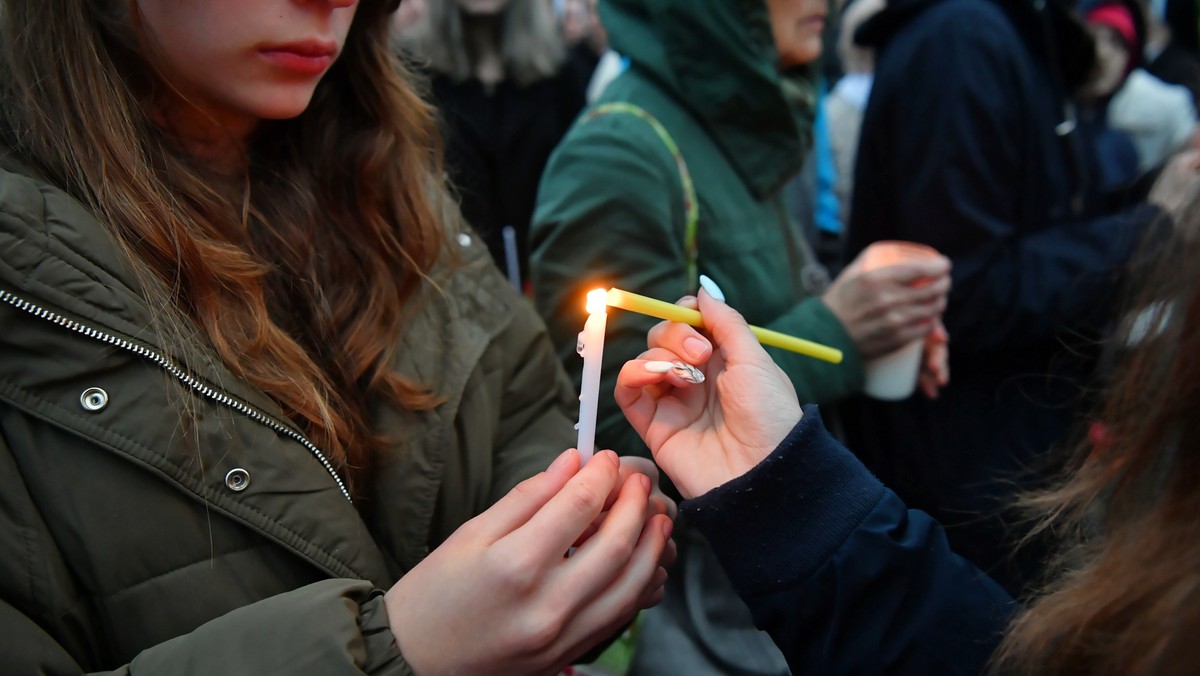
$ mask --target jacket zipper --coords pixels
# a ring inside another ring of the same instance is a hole
[[[326,457],[314,444],[302,435],[290,429],[249,405],[203,383],[190,375],[163,354],[72,320],[38,306],[7,291],[0,290],[0,300],[24,312],[77,333],[117,347],[152,361],[186,386],[205,397],[224,405],[281,434],[303,445],[322,465],[334,480],[347,500],[353,502],[350,494],[343,481]]]

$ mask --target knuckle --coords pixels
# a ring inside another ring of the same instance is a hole
[[[738,323],[748,323],[743,314],[740,312],[731,308],[731,314],[730,312],[731,319],[735,320]]]
[[[541,608],[525,615],[514,647],[518,653],[526,655],[537,655],[545,652],[548,647],[554,644],[562,632],[565,625],[565,617],[555,608]]]
[[[467,521],[454,532],[450,537],[469,541],[474,540],[485,531],[482,514]]]
[[[573,510],[583,515],[592,515],[600,512],[607,498],[607,493],[602,493],[594,488],[579,482],[568,495],[569,504]]]
[[[636,550],[636,544],[630,538],[624,537],[614,539],[604,547],[601,553],[606,562],[610,565],[612,569],[618,569],[624,566],[629,562]]]
[[[535,476],[526,479],[520,482],[513,488],[513,492],[519,494],[523,497],[527,498],[531,498],[540,494],[538,487],[540,483],[539,476]]]
[[[493,548],[488,551],[491,559],[491,567],[495,572],[502,586],[523,596],[538,586],[538,564],[528,552],[501,552]]]

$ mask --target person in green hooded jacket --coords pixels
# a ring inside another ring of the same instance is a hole
[[[570,373],[579,373],[574,339],[583,323],[585,292],[599,286],[612,286],[670,301],[696,292],[699,274],[712,279],[725,291],[727,301],[756,324],[831,345],[846,354],[840,365],[782,351],[771,352],[806,401],[831,403],[862,390],[864,362],[929,333],[942,308],[948,288],[948,262],[943,259],[866,272],[855,262],[824,288],[814,257],[788,213],[781,187],[798,172],[809,140],[815,102],[813,61],[819,56],[825,3],[818,0],[606,0],[598,5],[613,48],[630,60],[629,67],[581,117],[552,156],[540,186],[532,233],[535,302]],[[607,329],[603,391],[611,392],[619,365],[640,351],[653,318],[614,312]],[[601,413],[597,436],[612,448],[638,449],[641,443],[609,399]],[[908,284],[919,278],[933,282],[915,289]]]
[[[629,67],[579,119],[552,156],[543,175],[531,233],[532,279],[536,302],[567,371],[581,377],[575,337],[584,323],[584,296],[593,287],[615,287],[669,301],[695,293],[700,276],[712,279],[749,322],[842,349],[845,361],[836,365],[773,349],[772,355],[791,379],[802,401],[830,404],[862,390],[864,362],[934,332],[949,288],[949,262],[943,258],[866,272],[858,259],[827,285],[798,225],[791,220],[781,187],[798,172],[809,141],[816,100],[814,82],[827,6],[825,0],[600,0],[599,12],[613,48],[629,60]],[[749,627],[749,619],[701,543],[681,534],[681,559],[663,607],[648,613],[641,632],[652,636],[656,620],[672,613],[688,619],[705,615],[674,608],[685,586],[704,588],[712,622],[731,615],[730,626],[685,640],[686,647],[719,655],[722,641]],[[621,364],[641,353],[654,318],[615,311],[608,317],[601,393],[611,393]],[[603,396],[597,426],[597,445],[625,452],[648,452],[610,396]],[[931,396],[946,376],[940,350],[928,351],[922,389]],[[665,655],[664,669],[684,655],[665,639],[641,641]],[[733,608],[722,605],[717,587],[724,588]],[[753,664],[733,665],[754,671]]]
[[[668,560],[671,504],[653,496],[650,478],[610,453],[596,454],[583,468],[573,445],[571,390],[536,315],[497,272],[481,241],[470,234],[442,185],[435,123],[388,43],[393,0],[3,0],[0,5],[0,652],[4,674],[323,674],[552,673],[615,632],[660,596]]]

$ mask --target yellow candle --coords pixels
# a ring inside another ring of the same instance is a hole
[[[608,305],[670,321],[683,323],[698,327],[703,327],[703,318],[699,311],[618,289],[614,288],[607,290],[606,301]],[[842,361],[843,353],[839,350],[825,345],[756,326],[749,326],[752,332],[762,344],[780,348],[836,364]]]

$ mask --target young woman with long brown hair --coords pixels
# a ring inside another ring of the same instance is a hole
[[[4,0],[0,7],[0,558],[0,631],[5,637],[4,668],[20,674],[125,669],[155,673],[340,673],[551,672],[570,661],[657,598],[665,574],[658,560],[670,557],[668,503],[653,495],[650,480],[606,451],[582,468],[572,451],[572,395],[538,321],[498,274],[479,241],[465,231],[443,187],[436,125],[389,49],[389,19],[397,0]]]
[[[1194,674],[1200,661],[1200,425],[1195,412],[1200,406],[1200,239],[1193,234],[1200,223],[1193,190],[1191,210],[1181,210],[1182,237],[1145,260],[1151,271],[1136,285],[1116,347],[1119,356],[1094,428],[1057,484],[1020,501],[1038,517],[1037,532],[1053,532],[1060,551],[1038,591],[1019,606],[990,578],[951,550],[941,527],[924,512],[910,510],[825,431],[815,406],[802,409],[789,382],[753,338],[739,314],[702,293],[698,301],[709,335],[680,324],[661,324],[651,331],[649,351],[622,369],[616,396],[627,416],[686,499],[680,509],[707,537],[761,629],[768,630],[796,673]],[[684,340],[712,340],[703,386],[645,367],[643,360],[685,361]],[[1168,171],[1196,172],[1196,155],[1187,162]]]

